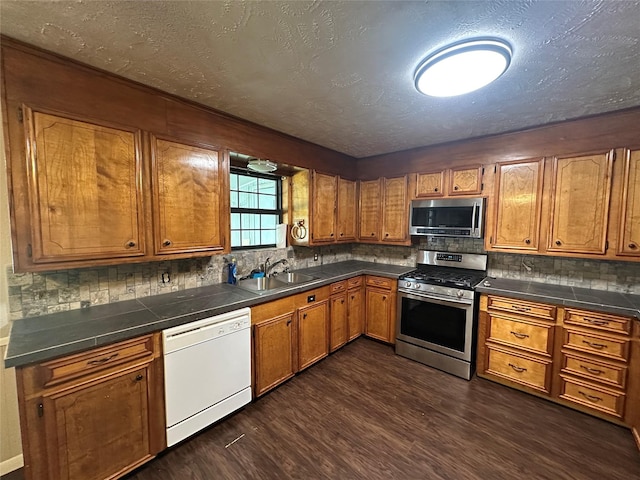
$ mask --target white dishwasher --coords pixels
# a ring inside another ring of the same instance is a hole
[[[168,329],[163,331],[166,421],[167,446],[172,446],[245,405],[251,401],[251,312],[249,308],[239,310]]]

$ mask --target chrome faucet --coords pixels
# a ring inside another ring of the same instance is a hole
[[[269,277],[271,275],[270,273],[273,268],[280,264],[285,264],[289,261],[285,258],[281,259],[277,261],[272,264],[270,262],[270,257],[267,257],[267,258],[264,263],[264,269],[265,277]]]

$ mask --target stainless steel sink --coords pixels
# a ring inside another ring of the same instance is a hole
[[[257,278],[251,278],[237,281],[237,286],[243,289],[257,293],[265,293],[282,288],[289,287],[288,283],[281,281],[273,277],[261,277]]]
[[[308,282],[316,279],[316,277],[304,274],[293,272],[284,273],[280,274],[276,277],[271,278],[276,278],[280,281],[285,282],[288,284],[299,284]]]

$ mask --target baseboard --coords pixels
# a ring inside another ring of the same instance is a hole
[[[24,466],[23,453],[18,455],[4,461],[0,462],[0,475],[4,475],[16,470]]]

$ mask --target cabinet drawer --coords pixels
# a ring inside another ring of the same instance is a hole
[[[570,309],[566,309],[564,324],[571,324],[615,333],[626,334],[630,334],[631,330],[631,319],[623,317],[587,311],[576,310]]]
[[[488,298],[488,309],[521,314],[548,320],[555,321],[556,307],[552,305],[547,305],[501,297],[489,295]]]
[[[330,290],[331,294],[333,294],[345,291],[347,288],[347,281],[345,280],[346,281],[337,282],[330,285]]]
[[[521,384],[534,389],[545,393],[549,393],[549,389],[551,369],[551,362],[541,360],[524,356],[487,346],[487,368],[486,372]]]
[[[348,285],[348,289],[356,288],[361,286],[363,283],[363,278],[362,276],[358,276],[347,280]]]
[[[561,375],[562,382],[560,398],[589,408],[606,414],[621,418],[624,412],[625,394],[622,392],[601,387],[585,382]]]
[[[565,337],[564,341],[565,347],[577,350],[591,354],[617,360],[627,361],[629,348],[629,340],[622,338],[601,336],[581,331],[565,329]]]
[[[578,376],[588,380],[593,380],[607,384],[616,387],[624,388],[626,383],[627,368],[626,367],[610,363],[600,362],[575,355],[567,353],[563,353],[562,368],[562,372]]]
[[[97,372],[128,362],[145,359],[151,359],[154,354],[152,336],[148,335],[109,346],[43,363],[39,367],[43,382],[43,387],[49,387],[66,381]]]
[[[371,276],[367,276],[366,281],[366,285],[391,290],[393,286],[396,281],[389,278],[383,277]]]
[[[553,325],[539,325],[527,322],[514,320],[489,314],[490,327],[489,328],[489,340],[532,351],[533,352],[551,356],[553,343],[553,335],[552,331]]]

